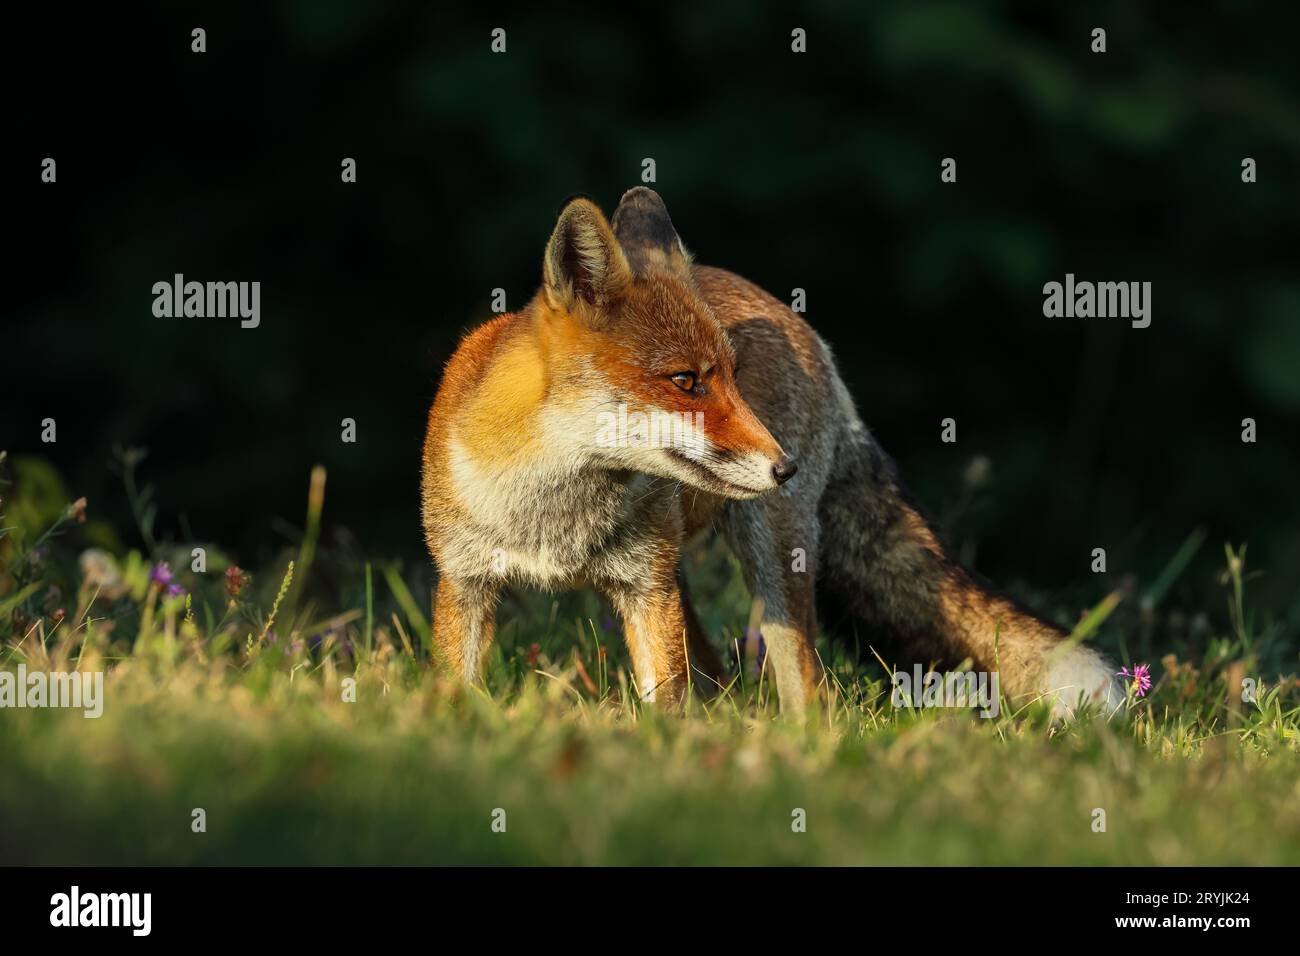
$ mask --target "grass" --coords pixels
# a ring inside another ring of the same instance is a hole
[[[1088,719],[1053,727],[1041,705],[1008,708],[992,721],[961,711],[914,711],[890,706],[885,672],[824,641],[820,648],[838,687],[837,704],[803,727],[778,719],[770,685],[744,650],[732,692],[670,716],[634,701],[618,636],[594,598],[512,594],[501,610],[501,630],[484,693],[444,679],[431,653],[425,571],[332,556],[319,542],[325,474],[314,474],[302,543],[240,588],[227,588],[227,558],[210,548],[206,572],[177,574],[187,594],[171,598],[149,575],[158,559],[188,569],[190,547],[84,557],[97,533],[53,489],[35,495],[41,473],[18,470],[0,548],[8,578],[0,586],[0,670],[104,670],[105,708],[99,720],[56,709],[0,710],[0,859],[9,863],[726,864],[1300,864],[1300,688],[1293,677],[1269,679],[1251,703],[1240,699],[1241,678],[1284,667],[1287,651],[1250,612],[1244,550],[1225,550],[1223,625],[1152,666],[1155,688],[1112,720]],[[738,647],[749,605],[731,556],[716,544],[694,552],[689,570],[699,593],[717,594],[705,624]],[[1166,572],[1136,601],[1127,590],[1103,597],[1075,630],[1080,641],[1108,631],[1119,645],[1151,642],[1151,592],[1171,587]],[[331,606],[312,585],[323,578],[344,582]],[[1184,548],[1171,558],[1175,578],[1189,560]],[[204,810],[206,832],[194,832],[194,810]]]

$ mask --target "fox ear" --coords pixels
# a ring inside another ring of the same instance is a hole
[[[545,295],[553,308],[572,310],[580,301],[596,307],[604,305],[632,279],[630,268],[605,216],[593,202],[583,197],[574,197],[563,206],[545,252],[543,271]]]
[[[674,227],[663,200],[655,191],[642,185],[626,191],[614,214],[612,222],[614,233],[624,251],[635,274],[642,275],[653,266],[688,276],[691,259]]]

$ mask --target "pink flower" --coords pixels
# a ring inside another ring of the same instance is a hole
[[[236,597],[248,582],[249,576],[245,571],[237,566],[232,565],[228,567],[225,573],[226,579],[226,590],[228,595],[232,598]]]
[[[1139,698],[1143,697],[1152,686],[1152,682],[1149,671],[1149,665],[1144,663],[1135,665],[1131,673],[1127,667],[1122,668],[1117,676],[1125,677],[1132,680],[1135,696]]]

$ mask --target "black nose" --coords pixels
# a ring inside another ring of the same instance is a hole
[[[772,474],[775,480],[779,484],[783,484],[797,473],[798,467],[794,460],[788,455],[783,455],[780,459],[772,468]]]

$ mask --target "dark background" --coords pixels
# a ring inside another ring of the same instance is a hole
[[[808,318],[832,346],[863,415],[919,496],[983,573],[1045,589],[1109,586],[1088,574],[1091,548],[1107,547],[1111,575],[1154,576],[1196,528],[1207,542],[1179,584],[1194,607],[1223,607],[1212,588],[1225,541],[1250,543],[1249,567],[1265,571],[1250,593],[1293,634],[1300,619],[1300,276],[1297,272],[1297,9],[1293,3],[1171,5],[870,2],[859,4],[668,3],[591,11],[473,12],[417,2],[144,5],[103,14],[50,6],[37,21],[10,21],[13,73],[6,98],[9,290],[0,349],[0,449],[51,459],[73,491],[139,547],[120,480],[108,468],[114,444],[150,449],[140,477],[156,487],[163,536],[219,541],[252,567],[301,525],[310,466],[327,465],[326,535],[348,529],[363,552],[425,562],[416,499],[424,419],[443,365],[463,331],[486,316],[492,288],[504,287],[513,310],[536,290],[543,246],[561,200],[581,190],[611,210],[649,156],[680,233],[701,262],[733,268],[786,300],[795,286],[808,290]],[[1141,331],[1118,319],[1044,319],[1041,287],[1070,271],[1080,279],[1153,282],[1153,325]],[[262,327],[243,331],[235,319],[155,319],[151,286],[179,272],[192,279],[261,281]],[[988,456],[990,480],[976,490],[962,479],[975,456]],[[39,182],[42,157],[57,158],[58,184]],[[958,420],[957,445],[939,442],[941,418]],[[940,159],[958,159],[958,183],[940,183]],[[1092,27],[1108,29],[1108,53],[1089,52]],[[340,443],[341,418],[357,419],[359,443]],[[58,420],[58,444],[40,444],[42,418]],[[341,158],[357,158],[358,183],[340,183]],[[794,26],[808,30],[808,54],[789,52]],[[507,29],[508,53],[491,54],[489,31]],[[208,53],[190,53],[192,27],[207,29]],[[1259,183],[1241,183],[1242,157],[1257,159]],[[1259,443],[1242,444],[1240,420],[1257,419]]]

